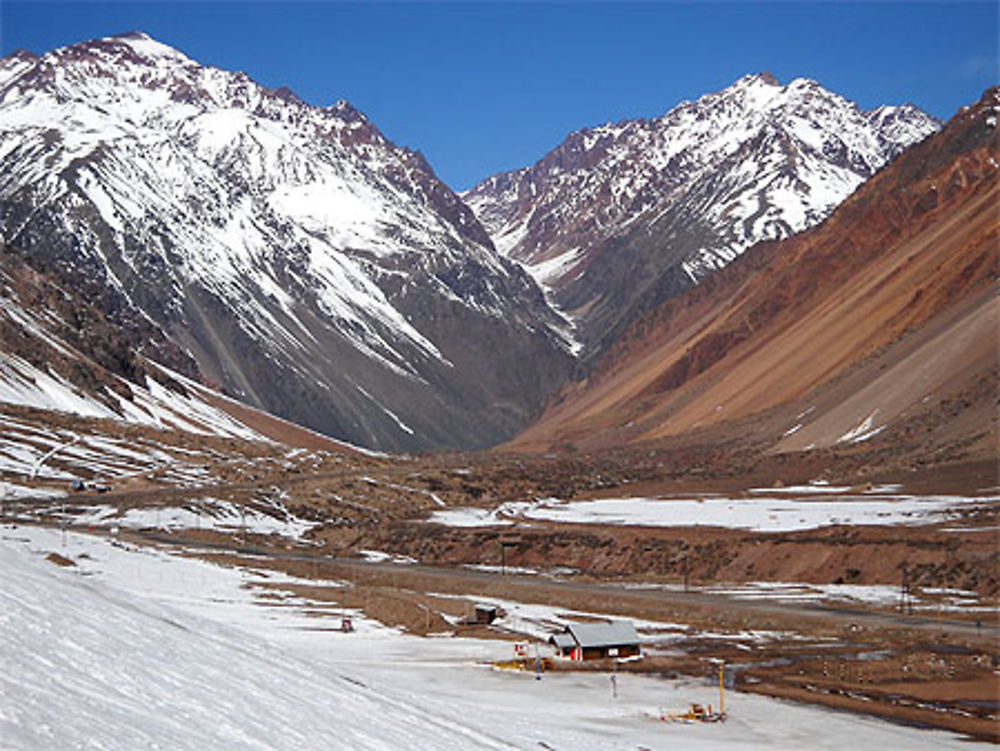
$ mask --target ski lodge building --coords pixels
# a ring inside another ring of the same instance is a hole
[[[549,641],[556,649],[559,656],[566,657],[575,660],[584,660],[628,657],[640,654],[640,641],[632,621],[620,620],[617,621],[577,623],[571,624],[562,632],[552,636]]]

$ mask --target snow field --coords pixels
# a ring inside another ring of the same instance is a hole
[[[4,481],[0,481],[0,499],[7,500],[49,500],[65,495],[61,491],[39,488],[30,488]]]
[[[447,526],[466,527],[508,525],[519,519],[582,524],[608,524],[632,526],[677,527],[710,526],[766,532],[788,532],[838,525],[925,525],[960,516],[959,508],[999,502],[997,495],[969,498],[955,496],[863,495],[823,495],[811,490],[806,498],[791,498],[780,492],[774,497],[728,498],[707,496],[700,498],[615,498],[567,502],[555,499],[505,504],[493,510],[477,508],[455,508],[433,512],[429,521]]]
[[[196,529],[217,531],[227,533],[243,532],[259,535],[277,535],[298,541],[316,524],[294,516],[280,503],[274,503],[264,511],[259,504],[241,505],[205,496],[182,507],[149,507],[122,509],[106,504],[68,509],[65,515],[71,523],[96,527],[116,527],[132,529],[155,529],[169,531]],[[59,506],[33,508],[35,514],[59,515],[63,513]]]
[[[606,674],[549,674],[536,681],[532,675],[485,669],[481,661],[510,657],[510,643],[444,638],[422,639],[384,628],[354,613],[357,634],[318,630],[307,600],[291,598],[284,608],[255,592],[262,582],[293,583],[294,577],[214,565],[153,550],[128,548],[86,535],[67,534],[65,546],[58,531],[39,528],[1,529],[0,539],[0,734],[7,749],[80,747],[202,749],[446,749],[450,748],[667,749],[833,749],[847,746],[923,749],[969,748],[953,735],[891,725],[874,720],[734,693],[727,695],[728,723],[712,727],[661,723],[660,713],[684,709],[688,702],[716,703],[713,681],[668,681],[620,673],[616,699]],[[42,558],[52,550],[76,562],[76,567],[58,568]],[[506,603],[526,616],[532,607]]]
[[[707,593],[722,594],[739,599],[808,602],[834,601],[880,607],[898,607],[901,599],[900,588],[894,585],[817,584],[782,582],[749,582],[745,584],[702,587],[696,589]],[[907,601],[909,607],[916,611],[964,612],[999,612],[997,605],[985,605],[975,591],[956,589],[926,588],[915,588],[909,593]]]
[[[308,661],[273,649],[251,635],[101,582],[88,581],[50,566],[5,535],[0,554],[5,577],[1,592],[3,647],[0,657],[0,735],[9,749],[92,747],[109,748],[235,749],[314,748],[505,748],[502,744],[469,728],[419,711],[340,676],[315,669]],[[203,595],[232,589],[209,575]]]

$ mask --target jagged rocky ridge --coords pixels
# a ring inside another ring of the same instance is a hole
[[[797,79],[784,86],[768,74],[746,76],[724,90],[679,105],[661,117],[610,124],[574,133],[532,166],[488,178],[463,196],[489,231],[500,252],[523,263],[549,291],[552,301],[575,320],[586,358],[600,353],[636,315],[693,285],[758,241],[783,238],[819,223],[847,196],[903,149],[936,131],[941,124],[912,105],[864,110],[808,79]]]
[[[514,263],[498,256],[478,219],[435,175],[420,153],[393,145],[363,115],[343,101],[327,109],[306,105],[287,89],[267,90],[241,74],[204,66],[140,33],[75,44],[39,57],[20,51],[0,61],[0,234],[9,247],[79,288],[155,358],[159,328],[194,359],[184,369],[253,405],[363,446],[392,449],[487,446],[509,436],[526,422],[564,377],[572,361],[560,318],[549,308],[538,285]]]

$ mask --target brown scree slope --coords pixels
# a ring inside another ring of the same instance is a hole
[[[908,150],[866,183],[823,224],[792,239],[760,245],[683,296],[668,302],[635,323],[586,380],[563,391],[537,422],[506,447],[521,450],[548,450],[569,444],[587,449],[655,440],[758,415],[771,432],[766,439],[778,452],[833,445],[853,430],[856,436],[912,418],[923,405],[958,399],[951,422],[961,426],[954,440],[969,441],[995,432],[996,408],[998,304],[994,289],[1000,220],[1000,141],[996,128],[1000,90],[994,87],[976,104],[957,113],[941,132]]]

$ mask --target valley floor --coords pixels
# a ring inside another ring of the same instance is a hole
[[[739,692],[727,693],[728,722],[712,726],[662,722],[663,713],[685,709],[689,702],[714,703],[718,694],[712,680],[620,672],[614,696],[608,672],[559,672],[542,675],[493,669],[486,663],[511,657],[511,642],[463,637],[422,638],[379,624],[342,602],[309,595],[327,587],[343,592],[346,582],[332,575],[304,579],[246,555],[234,566],[125,542],[112,535],[89,535],[38,526],[0,528],[0,637],[0,737],[9,749],[92,747],[110,748],[552,748],[556,749],[661,748],[722,749],[878,748],[937,749],[970,747],[961,737]],[[559,609],[506,604],[506,616],[543,622],[559,617]],[[339,633],[340,618],[352,616],[355,633]],[[638,623],[662,634],[678,624]]]

